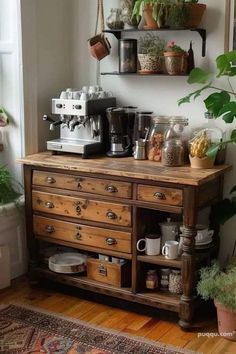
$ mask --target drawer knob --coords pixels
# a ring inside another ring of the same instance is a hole
[[[115,238],[108,237],[110,238],[106,238],[106,241],[107,245],[113,245],[117,244],[117,242]]]
[[[155,197],[160,200],[162,200],[166,199],[165,194],[161,192],[156,192],[154,193],[154,197]]]
[[[56,181],[53,177],[49,176],[46,178],[46,182],[50,184],[52,184],[56,182]]]
[[[81,212],[81,207],[79,205],[76,207],[76,211],[79,216]]]
[[[107,185],[105,189],[106,189],[106,191],[110,193],[114,193],[118,192],[117,188],[113,185]]]
[[[48,225],[45,227],[45,231],[50,234],[54,232],[55,230],[53,226],[52,225]]]
[[[79,232],[78,232],[75,237],[77,241],[78,240],[81,240],[82,236]]]
[[[107,276],[107,269],[105,265],[101,264],[100,264],[98,268],[98,271],[99,275],[103,276]]]
[[[48,201],[49,202],[45,202],[45,207],[49,209],[50,209],[54,208],[54,204],[53,203]]]
[[[108,217],[106,218],[113,220],[117,218],[117,215],[113,212],[107,212],[106,216]]]

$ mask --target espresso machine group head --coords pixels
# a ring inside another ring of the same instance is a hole
[[[87,100],[58,98],[52,99],[52,114],[57,115],[58,119],[55,120],[47,115],[43,115],[43,120],[50,122],[49,129],[53,130],[58,126],[60,126],[60,138],[48,141],[47,142],[47,149],[56,152],[68,152],[81,154],[83,158],[87,158],[90,154],[103,153],[107,152],[108,140],[108,124],[106,116],[106,108],[116,105],[116,97],[106,97],[108,98],[91,99]]]

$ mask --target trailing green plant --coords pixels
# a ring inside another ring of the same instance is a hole
[[[197,293],[205,300],[211,299],[215,299],[227,308],[232,310],[236,310],[236,267],[234,266],[225,268],[221,267],[218,261],[214,261],[211,266],[200,269],[200,279],[197,285]]]
[[[236,68],[234,64],[236,61],[236,51],[232,51],[219,55],[215,60],[217,74],[213,74],[208,71],[201,68],[194,68],[190,73],[188,80],[188,84],[200,84],[201,88],[192,92],[178,101],[179,105],[186,103],[190,103],[192,99],[194,100],[198,98],[208,90],[212,92],[203,100],[207,111],[212,113],[215,119],[221,118],[228,124],[235,123],[236,113],[236,92],[230,78],[236,76]],[[231,190],[232,198],[227,198],[217,204],[215,210],[217,218],[222,225],[236,214],[236,185]],[[212,157],[217,154],[218,149],[232,143],[236,143],[236,129],[231,130],[230,138],[217,144],[213,144],[210,148],[207,153],[208,156]],[[222,87],[222,78],[224,78],[228,87],[229,88]],[[221,79],[221,85],[218,84],[219,79]]]
[[[15,179],[10,173],[6,166],[1,166],[0,164],[0,205],[3,205],[8,203],[13,202],[21,195],[22,188],[21,184],[17,181]]]
[[[142,16],[144,6],[147,5],[152,5],[153,7],[153,11],[152,15],[155,21],[159,20],[158,19],[159,14],[159,10],[163,11],[163,5],[171,5],[176,1],[174,0],[136,0],[136,2],[135,2],[132,14],[132,18],[136,18],[136,22],[137,20],[138,24]]]
[[[167,25],[171,27],[185,27],[190,15],[190,11],[189,7],[185,5],[185,1],[183,0],[182,0],[174,4],[170,7],[168,16]]]
[[[139,40],[138,38],[138,52],[139,54],[143,54],[162,55],[163,54],[165,46],[166,46],[166,41],[163,40],[159,38],[160,37],[149,32],[143,36],[140,36]]]

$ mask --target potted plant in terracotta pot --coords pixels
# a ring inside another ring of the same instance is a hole
[[[139,24],[139,29],[153,29],[167,26],[167,20],[169,15],[169,11],[172,4],[174,0],[136,0],[133,10],[132,14],[132,18],[136,20]]]
[[[158,36],[153,34],[149,32],[145,35],[140,37],[138,41],[138,58],[140,65],[141,69],[140,72],[144,74],[148,74],[157,73],[162,71],[162,58],[166,42],[158,37]]]
[[[188,11],[188,19],[185,25],[189,28],[197,28],[200,24],[203,16],[206,9],[206,4],[202,4],[197,2],[200,0],[185,0],[185,6],[187,7]]]
[[[200,270],[200,279],[197,285],[197,292],[204,300],[213,299],[217,310],[218,328],[219,333],[225,338],[231,340],[236,341],[236,272],[236,265],[229,265],[224,268],[221,267],[219,263],[216,261],[209,267],[205,267]]]
[[[188,56],[187,52],[175,43],[175,41],[170,41],[167,45],[167,47],[164,53],[166,70],[169,75],[183,75],[187,73],[188,62],[187,60]]]

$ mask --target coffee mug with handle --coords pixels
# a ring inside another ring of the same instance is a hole
[[[179,242],[171,240],[172,241],[166,241],[165,244],[162,249],[162,255],[163,255],[168,259],[174,259],[178,258],[178,256]]]
[[[150,235],[145,236],[145,238],[141,239],[137,242],[137,250],[141,252],[146,251],[144,252],[148,255],[159,255],[160,253],[160,238],[158,235],[154,235],[150,234]],[[140,243],[142,242],[146,243],[145,244],[144,248],[140,249]]]

